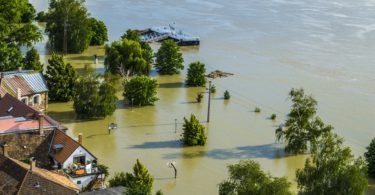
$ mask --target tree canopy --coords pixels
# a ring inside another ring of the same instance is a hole
[[[251,160],[241,161],[237,164],[231,165],[228,166],[229,174],[229,178],[219,184],[219,195],[247,195],[251,194],[264,195],[291,195],[290,187],[291,185],[285,177],[273,177],[269,174],[264,173],[261,169],[260,165],[256,161]]]
[[[92,34],[90,45],[103,45],[105,41],[108,41],[108,31],[103,21],[98,20],[94,18],[90,18],[89,21],[89,26],[91,30]]]
[[[293,104],[292,104],[290,113],[288,114],[288,118],[285,123],[285,127],[279,127],[275,132],[277,141],[284,140],[286,144],[285,150],[290,153],[299,154],[308,151],[309,147],[312,149],[317,145],[319,139],[325,134],[330,132],[334,128],[329,125],[325,125],[321,119],[316,116],[317,105],[317,101],[311,96],[306,96],[303,89],[292,89],[289,94]]]
[[[368,172],[369,176],[374,178],[375,176],[375,138],[373,138],[369,146],[367,146],[367,150],[364,155],[368,166]]]
[[[106,55],[105,62],[106,70],[114,74],[119,74],[123,76],[136,75],[148,75],[151,68],[150,63],[149,65],[143,55],[143,51],[139,42],[125,39],[121,39],[123,40],[113,42],[111,45],[106,45],[105,50]]]
[[[206,71],[205,64],[202,63],[198,61],[191,63],[189,66],[187,75],[186,84],[190,86],[205,86],[206,82],[207,82],[206,75],[205,76]]]
[[[335,194],[333,195],[346,194],[363,194],[368,185],[367,176],[367,167],[365,161],[361,158],[354,158],[349,147],[342,146],[343,140],[335,134],[329,133],[317,144],[317,146],[313,152],[312,157],[307,159],[305,163],[305,168],[297,170],[296,175],[299,190],[299,194],[308,195],[313,195],[317,194],[328,195]]]
[[[149,44],[146,42],[142,42],[140,38],[140,34],[138,31],[129,29],[121,36],[122,39],[126,39],[138,42],[141,45],[143,58],[146,60],[147,64],[151,65],[151,64],[155,63],[154,62],[153,56],[154,57],[153,51]]]
[[[63,59],[63,56],[55,54],[48,60],[49,65],[47,67],[46,75],[45,75],[48,87],[49,87],[49,97],[51,100],[64,102],[72,100],[75,93],[75,84],[77,77],[77,73],[75,69],[68,63],[66,64]]]
[[[104,117],[108,115],[112,115],[116,108],[116,102],[118,99],[116,96],[115,80],[111,79],[110,75],[107,75],[102,82],[98,81],[101,79],[102,75],[94,74],[90,73],[79,78],[76,84],[76,94],[74,97],[74,102],[73,106],[75,110],[79,117],[84,118]]]
[[[33,46],[26,54],[26,57],[24,59],[24,69],[31,70],[33,70],[41,72],[43,71],[43,65],[40,61],[39,53],[37,51]]]
[[[162,75],[169,74],[167,75],[177,74],[184,68],[183,63],[184,61],[181,53],[179,48],[175,42],[176,41],[170,40],[164,40],[162,44],[157,53],[156,54],[156,62],[155,66],[160,74],[164,74]]]
[[[49,37],[49,43],[51,47],[56,51],[60,52],[64,52],[66,45],[66,52],[71,53],[80,53],[84,51],[89,45],[91,40],[92,34],[90,27],[89,17],[89,13],[84,5],[85,0],[51,0],[49,6],[46,28],[45,30]]]
[[[206,131],[205,133],[205,128],[199,121],[194,114],[191,114],[190,120],[189,120],[184,117],[183,131],[182,138],[183,143],[188,146],[205,145],[207,138]]]
[[[39,31],[37,26],[32,23],[34,19],[35,15],[35,10],[32,5],[26,0],[0,0],[0,71],[5,71],[14,70],[19,67],[23,67],[23,58],[20,49],[21,46],[32,46],[32,44],[41,40],[42,39],[41,32]]]
[[[109,180],[109,186],[111,187],[120,186],[124,186],[125,190],[124,194],[129,195],[150,195],[152,190],[153,180],[146,167],[137,159],[137,161],[133,168],[133,173],[127,173],[119,172],[121,173],[116,173],[114,177]]]
[[[147,76],[137,76],[132,78],[124,80],[124,92],[123,94],[126,100],[134,105],[142,106],[155,104],[154,103],[159,99],[156,97],[157,92],[158,84],[156,80],[151,78]]]

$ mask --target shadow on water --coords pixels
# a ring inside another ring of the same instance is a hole
[[[184,88],[185,86],[186,85],[182,82],[174,82],[170,83],[161,83],[159,84],[159,88]]]
[[[170,141],[166,141],[150,142],[146,142],[140,145],[133,145],[128,147],[128,148],[143,149],[152,149],[169,148],[178,148],[182,147],[182,143],[178,140],[168,140]]]
[[[90,61],[94,62],[95,60],[94,55],[90,56],[82,55],[78,56],[69,56],[68,55],[67,60],[71,60],[86,61]]]
[[[167,154],[162,157],[165,159],[174,159],[178,158],[189,159],[202,157],[206,157],[219,160],[236,159],[264,158],[271,159],[276,159],[285,157],[289,156],[284,152],[284,146],[280,144],[264,144],[266,145],[248,146],[238,147],[231,149],[216,149],[208,151],[204,151],[181,153],[173,153]]]
[[[52,111],[48,111],[47,114],[52,118],[56,118],[61,123],[69,124],[70,123],[76,123],[92,121],[100,120],[103,118],[95,118],[91,119],[83,118],[78,118],[75,112],[73,111],[58,111],[60,112]]]
[[[93,134],[86,137],[87,138],[89,139],[92,138],[99,136],[108,136],[111,134],[107,133],[103,133],[99,134]]]

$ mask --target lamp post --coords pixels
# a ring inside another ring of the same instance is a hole
[[[177,178],[177,174],[176,163],[175,161],[169,161],[168,163],[167,161],[167,166],[174,169],[174,178],[176,179]]]
[[[175,133],[177,133],[177,119],[175,117],[174,121],[175,119]]]
[[[210,119],[210,109],[211,95],[211,85],[212,81],[210,80],[209,81],[209,82],[208,95],[209,93],[208,98],[208,104],[207,119],[207,123],[209,123]]]
[[[133,110],[133,106],[134,98],[131,98],[131,103],[132,101],[131,105],[132,103],[131,107],[131,110]]]

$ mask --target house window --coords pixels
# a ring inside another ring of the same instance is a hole
[[[26,104],[28,104],[28,97],[25,97],[21,98],[21,101]]]
[[[33,105],[39,105],[40,103],[40,95],[38,94],[36,95],[34,95],[33,98]]]
[[[81,155],[83,156],[79,156],[73,157],[73,163],[78,164],[85,165],[85,161],[86,163],[85,158],[86,160],[85,155]]]

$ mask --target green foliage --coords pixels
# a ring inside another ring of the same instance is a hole
[[[0,0],[0,71],[8,71],[17,69],[19,67],[23,67],[23,58],[20,49],[21,46],[32,46],[36,42],[41,40],[42,36],[37,27],[32,22],[35,16],[35,11],[32,5],[26,0]]]
[[[59,55],[53,54],[51,58],[48,61],[49,65],[47,67],[46,75],[45,75],[48,87],[49,87],[49,97],[51,100],[58,101],[66,102],[72,100],[75,93],[75,88],[74,88],[77,77],[77,72],[69,63],[65,64],[63,58],[63,56]]]
[[[167,75],[177,74],[184,68],[183,63],[184,61],[181,53],[179,48],[176,43],[172,40],[164,40],[161,46],[156,54],[156,64],[155,66],[160,74],[169,74]]]
[[[80,53],[84,51],[89,45],[91,40],[92,34],[90,27],[89,18],[89,14],[86,9],[84,5],[85,0],[51,0],[49,6],[46,28],[45,30],[49,37],[49,43],[51,47],[56,51],[60,52],[64,51],[64,26],[66,30],[67,53]]]
[[[280,127],[275,131],[276,137],[278,141],[282,140],[286,142],[285,150],[290,153],[299,154],[306,152],[309,145],[311,150],[316,147],[318,140],[325,134],[330,132],[334,128],[329,125],[325,125],[321,119],[316,116],[316,109],[317,103],[315,99],[311,96],[304,95],[304,89],[292,89],[289,94],[291,99],[293,103],[289,114],[289,118],[286,120],[284,129]]]
[[[183,143],[188,146],[205,145],[207,138],[204,126],[200,124],[199,120],[197,119],[195,115],[192,114],[190,118],[190,121],[184,117],[183,133],[182,138]]]
[[[105,77],[103,81],[99,82],[101,75],[89,74],[80,78],[76,85],[76,94],[74,98],[74,102],[73,106],[76,112],[80,117],[85,118],[104,117],[108,115],[112,115],[116,108],[116,103],[117,101],[115,84],[113,80],[109,77]]]
[[[229,91],[226,90],[224,93],[224,98],[225,100],[229,100],[230,99],[230,95]]]
[[[133,174],[129,173],[116,173],[114,177],[109,180],[109,186],[111,187],[120,186],[124,186],[125,188],[125,193],[123,194],[130,195],[151,195],[151,192],[153,183],[153,179],[144,165],[140,163],[140,162],[137,158],[137,161],[133,168]]]
[[[254,111],[254,112],[259,113],[261,112],[261,109],[258,107],[256,107]]]
[[[46,13],[47,12],[42,11],[40,12],[38,12],[36,18],[35,19],[39,22],[47,22],[47,17],[48,17]]]
[[[213,85],[211,87],[211,93],[214,93],[212,94],[216,93],[216,87],[217,86]]]
[[[158,99],[156,96],[157,92],[158,84],[156,80],[148,77],[149,76],[137,76],[130,79],[126,79],[124,82],[124,92],[123,94],[125,98],[129,103],[132,102],[134,106],[135,105],[142,106],[149,105],[153,105]]]
[[[285,177],[277,178],[279,177],[272,177],[271,175],[264,173],[261,169],[260,165],[256,161],[250,160],[245,161],[241,161],[237,164],[231,165],[228,166],[229,174],[229,179],[225,180],[219,184],[219,195],[245,195],[249,194],[266,195],[291,195],[290,187],[291,185]]]
[[[158,190],[155,195],[164,195],[164,193],[160,190]]]
[[[203,95],[202,93],[197,93],[196,101],[199,103],[202,101]]]
[[[343,140],[336,135],[329,132],[323,139],[318,142],[317,146],[313,151],[312,157],[307,159],[305,163],[305,168],[297,170],[296,176],[299,190],[300,190],[299,194],[307,195],[324,194],[330,195],[333,194],[363,194],[368,185],[367,176],[367,167],[365,161],[361,158],[354,158],[349,147],[342,147]]]
[[[40,59],[39,54],[35,48],[33,46],[26,54],[26,56],[24,60],[24,69],[31,70],[33,70],[41,72],[43,71],[43,64],[40,63]]]
[[[148,75],[151,68],[150,63],[149,65],[143,55],[143,51],[139,42],[125,39],[121,39],[123,40],[113,42],[111,45],[106,45],[105,50],[106,56],[105,60],[106,70],[114,74],[119,74],[123,76],[136,75]]]
[[[23,65],[24,62],[22,54],[19,48],[17,47],[10,47],[7,45],[0,42],[0,71],[10,71],[15,70],[19,67],[22,67],[23,69],[24,63]]]
[[[369,146],[366,147],[367,151],[364,155],[368,166],[368,173],[370,177],[375,177],[375,137],[371,142]]]
[[[115,173],[113,177],[109,179],[108,184],[109,182],[109,187],[124,186],[126,186],[127,180],[126,174],[123,172],[118,172],[120,173]]]
[[[108,41],[107,28],[104,23],[103,21],[97,20],[94,18],[90,18],[89,21],[89,26],[91,30],[92,34],[90,45],[103,45],[105,41]]]
[[[97,166],[100,171],[104,174],[104,175],[106,179],[109,175],[109,170],[108,166],[107,166],[103,164],[98,164]]]
[[[275,115],[277,114],[272,114],[270,118],[271,120],[275,120],[277,116]]]
[[[128,29],[125,34],[121,36],[122,39],[126,39],[138,42],[139,43],[140,43],[142,49],[142,53],[143,57],[149,65],[154,63],[154,59],[153,58],[154,56],[153,51],[149,44],[145,42],[141,42],[140,35],[139,31]]]
[[[205,74],[206,71],[205,64],[202,63],[198,61],[197,61],[190,64],[188,70],[186,84],[190,86],[205,86],[205,85],[207,81]],[[212,91],[212,88],[211,89]]]

